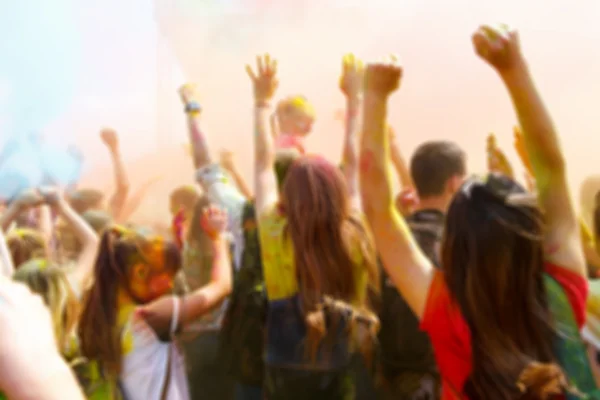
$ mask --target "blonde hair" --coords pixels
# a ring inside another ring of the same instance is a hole
[[[294,112],[303,114],[309,118],[313,120],[315,119],[315,112],[314,108],[310,102],[303,96],[299,95],[293,95],[295,96],[290,96],[280,101],[277,106],[277,114],[288,114]]]
[[[64,270],[56,266],[52,265],[45,259],[32,259],[21,266],[21,268],[14,273],[13,279],[26,285],[35,293],[40,295],[51,313],[53,326],[56,340],[59,347],[63,352],[68,352],[79,316],[79,303],[71,287]]]

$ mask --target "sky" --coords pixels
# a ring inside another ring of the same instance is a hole
[[[512,148],[511,131],[515,118],[508,97],[497,76],[474,55],[469,37],[479,24],[505,22],[519,29],[524,53],[559,130],[568,161],[569,171],[575,194],[585,177],[595,173],[594,162],[599,145],[600,106],[600,2],[596,0],[402,0],[278,0],[140,0],[91,2],[70,0],[22,0],[3,4],[0,26],[0,145],[10,137],[35,130],[60,146],[76,145],[85,156],[86,172],[103,171],[110,183],[109,159],[97,136],[104,125],[118,129],[125,158],[132,165],[140,158],[158,155],[168,146],[176,148],[187,139],[176,88],[185,81],[197,82],[204,109],[204,121],[213,149],[228,148],[236,153],[248,179],[251,162],[251,91],[243,66],[257,54],[267,51],[279,60],[281,81],[280,94],[303,93],[316,105],[318,120],[308,148],[334,159],[340,156],[343,129],[335,114],[344,104],[336,85],[343,53],[351,51],[369,61],[390,53],[398,53],[405,69],[402,87],[391,100],[390,121],[396,129],[399,143],[407,156],[423,141],[443,138],[456,141],[468,151],[470,170],[481,173],[485,167],[485,136],[493,130],[514,164],[518,161]]]

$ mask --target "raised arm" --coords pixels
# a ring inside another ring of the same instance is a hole
[[[488,170],[489,172],[502,174],[511,178],[514,179],[514,174],[512,166],[509,161],[502,149],[498,146],[497,141],[496,134],[490,133],[487,138],[487,156]]]
[[[129,220],[132,214],[136,212],[146,197],[151,188],[163,178],[160,176],[156,176],[146,181],[133,192],[131,196],[128,196],[128,201],[125,203],[121,213],[119,215],[116,222],[120,223],[124,223]]]
[[[549,262],[569,269],[584,276],[586,271],[579,230],[578,219],[574,209],[568,185],[565,160],[555,128],[534,84],[525,60],[521,53],[518,34],[504,26],[497,28],[483,26],[473,35],[473,44],[478,55],[490,64],[499,74],[509,92],[516,111],[537,187],[538,200],[544,212],[547,226],[546,244],[546,257]]]
[[[238,189],[243,196],[248,200],[253,197],[252,192],[249,186],[241,174],[235,162],[233,152],[225,150],[221,154],[220,165],[230,174],[234,181]]]
[[[359,155],[358,142],[359,123],[361,99],[364,71],[362,62],[352,54],[348,54],[344,56],[342,64],[342,74],[340,78],[340,88],[346,99],[345,133],[343,146],[342,161],[343,170],[346,180],[349,192],[350,201],[356,209],[360,208],[360,204],[358,160]]]
[[[273,135],[270,131],[271,102],[278,86],[277,74],[277,62],[268,55],[258,56],[256,72],[247,64],[246,70],[253,83],[255,110],[254,124],[255,122],[254,146],[255,154],[254,158],[255,168],[254,185],[256,214],[260,216],[267,208],[275,204],[278,199],[277,183],[274,168],[275,155]]]
[[[390,137],[391,160],[395,170],[400,182],[402,189],[414,189],[414,183],[410,174],[410,170],[404,157],[397,142],[396,137],[395,131],[391,125],[388,125],[388,130]]]
[[[181,310],[181,314],[178,319],[180,327],[197,319],[217,306],[230,294],[232,286],[232,271],[226,234],[227,218],[226,213],[220,209],[211,207],[205,210],[201,223],[203,228],[212,241],[213,249],[213,262],[211,279],[209,283],[183,297],[183,306]],[[155,301],[144,307],[140,311],[150,325],[158,332],[164,332],[171,324],[173,313],[173,302],[171,298],[167,297]]]
[[[114,170],[114,176],[116,188],[114,193],[110,199],[109,209],[112,216],[119,221],[129,193],[130,185],[125,166],[120,150],[118,136],[115,130],[107,128],[101,131],[100,135],[103,142],[109,150]]]
[[[187,118],[188,131],[190,143],[192,147],[191,149],[194,166],[196,170],[205,166],[209,165],[212,161],[206,137],[201,128],[201,122],[200,117],[202,109],[200,104],[197,99],[193,85],[187,84],[182,86],[179,91],[181,99],[184,105]]]
[[[422,316],[425,305],[427,293],[431,282],[433,269],[430,262],[421,251],[414,239],[405,221],[395,207],[392,186],[391,162],[387,124],[387,108],[389,95],[398,88],[403,69],[393,60],[388,63],[371,64],[367,68],[365,78],[365,91],[363,121],[363,133],[360,152],[360,186],[363,209],[373,232],[376,246],[389,277],[407,301],[417,316]]]
[[[55,191],[46,189],[41,191],[46,201],[69,225],[73,230],[76,237],[82,245],[82,249],[76,260],[76,268],[71,273],[76,281],[79,285],[78,287],[83,289],[87,280],[91,275],[95,262],[99,241],[98,236],[91,226],[72,208],[62,195]]]

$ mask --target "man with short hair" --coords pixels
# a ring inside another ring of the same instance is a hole
[[[427,334],[419,330],[419,321],[384,272],[382,292],[381,329],[379,336],[383,377],[382,399],[438,399],[440,395],[440,380],[431,345]],[[416,240],[435,266],[439,267],[439,251],[444,225],[445,215],[453,196],[460,188],[466,174],[466,156],[463,150],[454,143],[446,141],[433,141],[422,144],[413,155],[410,165],[411,174],[419,200],[417,210],[406,218]]]

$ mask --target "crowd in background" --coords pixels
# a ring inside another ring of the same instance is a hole
[[[103,129],[100,136],[112,156],[117,190],[109,197],[97,189],[46,185],[26,189],[3,203],[0,216],[0,389],[6,399],[182,400],[209,399],[551,399],[600,398],[598,366],[600,319],[595,279],[600,269],[600,217],[590,229],[576,213],[569,190],[567,167],[558,136],[534,84],[516,32],[503,25],[480,27],[472,37],[475,53],[498,75],[513,103],[518,121],[511,133],[522,166],[512,167],[493,134],[481,139],[489,160],[487,176],[469,176],[466,153],[450,137],[422,143],[407,161],[400,150],[401,137],[415,132],[396,132],[388,123],[388,98],[401,86],[403,70],[394,55],[366,65],[353,54],[343,56],[339,87],[346,99],[344,137],[340,160],[332,163],[306,147],[304,140],[311,132],[317,113],[303,95],[278,98],[277,61],[269,55],[257,56],[256,66],[247,66],[254,102],[254,167],[252,183],[245,181],[232,153],[215,154],[202,127],[202,106],[193,85],[184,85],[179,92],[187,124],[195,183],[174,189],[170,195],[171,230],[162,231],[128,222],[147,195],[148,182],[132,192],[115,130]]]

